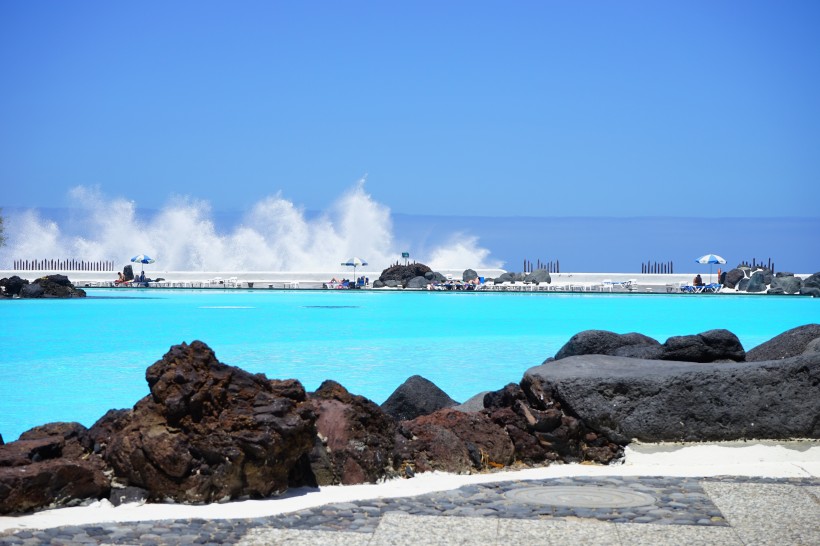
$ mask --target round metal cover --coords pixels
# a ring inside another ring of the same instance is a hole
[[[654,504],[656,499],[648,494],[631,490],[590,485],[583,485],[579,486],[546,486],[522,488],[506,492],[505,496],[511,500],[524,503],[566,507],[589,508],[622,508],[644,506]]]

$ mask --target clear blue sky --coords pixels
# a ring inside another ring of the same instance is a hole
[[[61,206],[73,185],[98,186],[104,194],[131,198],[141,207],[161,207],[174,193],[209,200],[215,210],[242,210],[275,192],[310,210],[324,209],[366,172],[368,193],[395,212],[416,214],[522,216],[817,216],[820,157],[820,1],[706,1],[360,2],[211,1],[131,2],[5,1],[0,4],[0,207]]]

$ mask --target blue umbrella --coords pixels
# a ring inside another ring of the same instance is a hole
[[[149,256],[142,254],[141,254],[131,258],[131,261],[135,263],[148,264],[153,263],[156,261],[154,259],[149,257]],[[144,270],[144,267],[140,268]]]
[[[712,264],[725,264],[726,260],[718,255],[712,254],[708,254],[696,259],[696,262],[702,264],[710,264],[710,284],[711,282],[712,268]]]

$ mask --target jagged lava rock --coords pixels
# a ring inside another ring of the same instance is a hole
[[[309,456],[310,466],[317,485],[354,484],[377,481],[392,473],[392,454],[396,423],[373,402],[363,396],[350,394],[343,386],[334,381],[327,380],[315,392],[310,394],[309,403],[317,418],[316,422],[317,438]]]
[[[84,290],[76,288],[65,275],[57,274],[42,277],[29,284],[23,285],[19,292],[20,298],[66,298],[85,297],[86,294]]]
[[[425,273],[432,272],[432,269],[425,265],[420,263],[412,263],[414,264],[402,265],[397,264],[386,269],[380,275],[379,280],[390,286],[386,281],[394,281],[403,286],[408,281],[416,277],[424,277]]]
[[[118,478],[123,479],[130,485],[149,490],[151,500],[172,499],[183,502],[209,502],[242,497],[265,497],[287,490],[288,475],[313,446],[315,435],[315,416],[306,403],[306,394],[301,384],[294,380],[277,381],[218,362],[212,350],[200,341],[173,346],[164,357],[147,369],[146,376],[151,394],[138,402],[132,411],[116,416],[94,433],[96,438],[105,437],[107,444],[102,452]]]
[[[87,499],[95,500],[107,497],[110,490],[110,480],[105,474],[103,461],[88,452],[87,429],[78,423],[51,423],[30,430],[22,434],[19,440],[0,446],[0,513],[20,513],[53,506],[69,506]]]
[[[433,413],[400,423],[397,430],[394,454],[394,467],[400,469],[409,463],[416,471],[427,471],[438,470],[456,473],[469,473],[495,466],[505,466],[512,463],[514,455],[514,445],[505,431],[493,422],[484,412],[467,413],[448,408]]]

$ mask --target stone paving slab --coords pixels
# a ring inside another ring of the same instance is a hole
[[[0,533],[0,545],[76,544],[147,545],[176,544],[337,544],[341,545],[500,544],[521,543],[544,544],[729,544],[820,544],[820,478],[777,479],[646,477],[577,477],[540,480],[526,480],[470,485],[454,490],[401,498],[384,498],[332,504],[285,514],[250,519],[216,520],[194,519],[111,523]],[[587,505],[589,488],[640,494],[650,499],[645,505],[617,507],[604,497],[603,507],[566,505],[564,500],[542,502],[541,493],[574,491],[578,487]]]
[[[820,498],[817,494],[818,486],[798,487],[781,484],[751,484],[707,482],[704,487],[724,515],[727,521],[736,532],[744,544],[767,545],[820,545]]]

